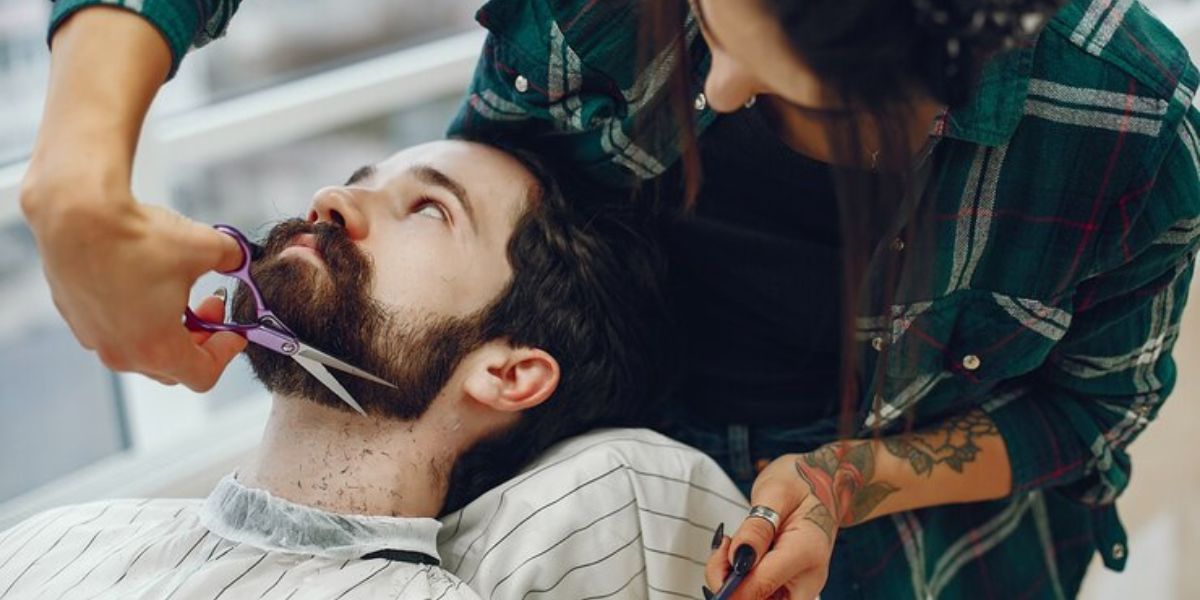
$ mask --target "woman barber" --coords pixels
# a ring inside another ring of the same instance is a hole
[[[717,537],[705,584],[718,588],[735,561],[754,566],[734,598],[1074,596],[1093,553],[1118,570],[1126,559],[1125,536],[1112,504],[1130,478],[1127,444],[1154,418],[1176,380],[1172,349],[1197,246],[1200,209],[1193,96],[1198,74],[1177,41],[1142,6],[1130,2],[1010,0],[698,0],[681,2],[492,0],[479,11],[490,32],[467,99],[451,129],[512,134],[585,167],[597,183],[663,204],[662,233],[671,258],[671,284],[684,335],[681,379],[667,432],[710,453],[749,492],[754,509],[729,538]],[[58,3],[53,24],[53,69],[46,113],[22,197],[58,306],[80,340],[110,365],[204,390],[240,348],[237,339],[216,337],[198,347],[179,326],[178,314],[197,275],[236,263],[236,250],[205,227],[133,201],[128,168],[146,106],[192,42],[222,31],[232,11],[222,2],[144,1],[138,17],[80,0]]]

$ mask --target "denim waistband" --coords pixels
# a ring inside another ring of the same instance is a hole
[[[673,419],[662,429],[663,433],[704,452],[714,459],[747,496],[757,474],[770,461],[784,454],[809,451],[836,438],[837,428],[833,420],[824,420],[801,426],[756,426],[733,423],[714,423],[683,415],[675,415]]]

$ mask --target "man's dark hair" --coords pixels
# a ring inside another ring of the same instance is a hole
[[[662,261],[649,232],[649,219],[635,204],[605,198],[600,189],[590,189],[568,170],[508,144],[485,141],[510,153],[532,173],[537,183],[506,247],[513,274],[508,286],[483,313],[480,340],[502,339],[515,346],[534,347],[548,351],[560,365],[560,380],[550,399],[523,413],[515,426],[480,442],[460,456],[452,469],[443,513],[452,512],[513,475],[551,444],[597,427],[646,425],[655,415],[656,401],[663,397],[670,324],[660,288]]]

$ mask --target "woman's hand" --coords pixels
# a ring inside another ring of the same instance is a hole
[[[824,446],[811,453],[785,455],[772,462],[756,479],[751,495],[751,505],[768,507],[778,513],[780,521],[777,532],[769,520],[757,517],[747,518],[731,538],[727,538],[711,557],[706,568],[706,583],[709,589],[717,591],[729,573],[736,549],[744,544],[750,546],[759,559],[732,597],[738,600],[773,598],[808,600],[816,597],[824,586],[835,541],[840,527],[860,522],[898,488],[886,482],[875,480],[874,445],[865,441],[847,441]]]
[[[195,391],[211,389],[229,362],[245,347],[245,339],[228,331],[201,338],[190,335],[180,321],[193,283],[204,272],[237,268],[243,258],[240,249],[231,237],[158,206],[138,204],[130,197],[80,205],[69,197],[96,192],[94,188],[83,187],[56,191],[26,189],[25,195],[47,193],[53,197],[36,199],[48,209],[28,212],[55,304],[81,345],[96,352],[105,365],[113,370],[141,372],[165,384],[183,383]]]
[[[838,530],[882,515],[926,507],[997,499],[1011,494],[1011,469],[1005,444],[990,416],[975,407],[918,431],[868,440],[835,441],[809,453],[785,455],[773,461],[757,478],[751,492],[751,505],[767,507],[779,515],[778,532],[766,518],[747,517],[731,539],[726,539],[709,560],[706,570],[706,583],[710,590],[720,589],[739,546],[748,545],[759,558],[733,597],[738,600],[773,598],[811,600],[824,586]]]
[[[83,346],[96,351],[109,369],[141,372],[169,385],[180,381],[198,392],[211,388],[229,361],[245,346],[245,340],[233,333],[191,337],[181,322],[192,284],[206,271],[235,269],[243,259],[238,246],[230,237],[160,207],[137,203],[129,190],[134,152],[148,107],[171,67],[172,57],[165,40],[149,22],[126,10],[102,6],[82,8],[57,29],[52,40],[51,76],[43,119],[21,191],[21,206],[38,244],[55,305]]]

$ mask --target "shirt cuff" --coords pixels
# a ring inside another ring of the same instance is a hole
[[[172,56],[172,65],[167,80],[173,77],[191,45],[201,25],[199,15],[194,2],[171,2],[160,0],[145,0],[132,6],[115,4],[101,0],[56,0],[54,6],[47,37],[48,46],[58,27],[79,10],[93,6],[102,6],[123,9],[141,16],[157,29],[167,43]]]
[[[1053,392],[1036,387],[1030,391],[1007,402],[985,404],[983,408],[990,416],[1005,443],[1012,472],[1012,492],[1016,494],[1031,490],[1068,485],[1083,478],[1091,454],[1079,443],[1079,434],[1072,425],[1068,414],[1055,405],[1060,401]]]

